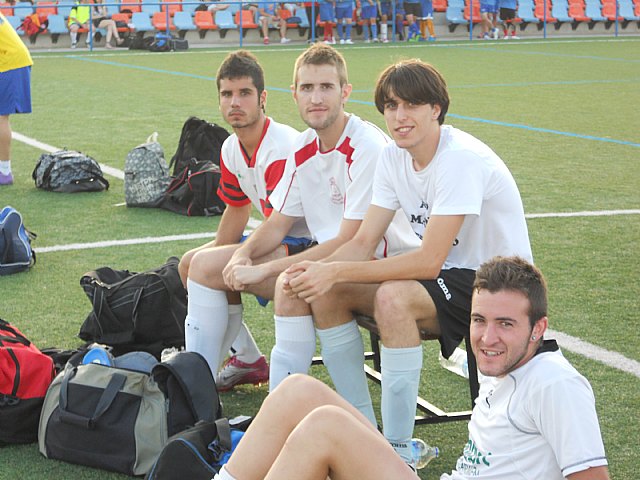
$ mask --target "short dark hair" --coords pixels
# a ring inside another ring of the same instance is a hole
[[[338,74],[340,86],[345,86],[348,82],[348,76],[346,62],[342,54],[332,47],[323,43],[315,43],[304,51],[296,60],[294,67],[293,81],[294,87],[297,87],[298,76],[298,72],[301,67],[305,65],[329,65],[335,67]]]
[[[387,67],[381,74],[376,84],[374,96],[376,106],[379,112],[384,114],[384,107],[393,94],[403,100],[418,105],[438,105],[442,109],[438,118],[439,125],[443,125],[450,101],[446,83],[442,75],[431,65],[418,59],[410,59],[401,61]]]
[[[259,98],[265,87],[264,72],[255,55],[245,50],[239,50],[229,53],[220,66],[216,75],[216,81],[218,92],[220,89],[220,83],[221,79],[235,79],[245,77],[251,78],[258,93]]]
[[[531,329],[540,318],[547,316],[547,286],[544,277],[539,269],[529,262],[520,257],[505,257],[497,256],[481,265],[477,271],[472,290],[486,290],[492,293],[506,290],[522,293],[529,301],[529,309],[528,313]]]

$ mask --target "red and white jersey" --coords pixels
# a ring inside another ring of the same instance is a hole
[[[295,217],[304,217],[314,239],[320,243],[337,237],[342,219],[362,220],[371,202],[374,171],[380,151],[392,140],[376,126],[351,114],[344,130],[334,149],[324,152],[320,151],[316,130],[309,129],[302,133],[295,142],[294,151],[288,158],[282,180],[270,197],[273,207],[285,215]],[[418,247],[420,242],[411,229],[406,219],[397,214],[376,252],[377,258],[394,255]]]
[[[270,215],[272,208],[269,197],[282,177],[287,157],[292,150],[294,141],[300,134],[296,129],[267,118],[265,124],[259,144],[251,158],[249,158],[235,133],[229,136],[222,145],[220,164],[221,170],[221,180],[217,192],[219,197],[227,204],[233,206],[244,206],[251,202],[266,218]],[[292,236],[308,237],[309,233],[303,222],[298,222],[288,234]]]

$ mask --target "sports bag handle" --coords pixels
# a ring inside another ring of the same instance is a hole
[[[15,337],[0,336],[0,341],[6,341],[14,343],[20,343],[28,347],[31,343],[26,337],[10,325],[9,323],[2,319],[0,319],[0,330],[6,331],[12,333]]]
[[[100,418],[111,406],[117,395],[126,382],[126,376],[119,373],[114,373],[110,379],[97,404],[94,412],[91,417],[87,417],[68,411],[68,393],[69,383],[78,371],[76,367],[65,373],[61,384],[59,404],[60,412],[60,421],[72,425],[87,429],[93,429]]]

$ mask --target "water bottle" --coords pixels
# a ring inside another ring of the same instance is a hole
[[[459,348],[456,348],[455,350],[449,358],[449,359],[444,358],[441,352],[439,354],[439,362],[442,367],[460,376],[469,379],[467,355],[466,351]]]
[[[438,447],[433,447],[428,445],[422,440],[418,438],[412,438],[412,454],[414,462],[416,469],[421,469],[427,466],[428,463],[433,459],[439,457],[439,451]]]

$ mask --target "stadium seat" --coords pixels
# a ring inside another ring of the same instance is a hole
[[[190,13],[193,18],[194,14],[196,7],[197,7],[202,3],[191,0],[184,0],[182,4],[182,11]]]
[[[177,12],[182,10],[182,6],[180,2],[180,0],[171,0],[167,2],[163,0],[161,7],[161,12],[165,12],[167,8],[169,11],[170,16],[172,16]]]
[[[139,0],[123,0],[120,4],[119,11],[122,13],[127,13],[130,15],[137,12],[141,12],[142,8]]]
[[[130,22],[130,15],[125,13],[115,13],[111,15],[111,19],[117,22],[122,22],[128,25]],[[117,28],[118,32],[129,32],[130,30],[128,26],[126,27],[119,27]]]
[[[535,5],[534,14],[537,19],[541,22],[543,22],[546,20],[547,23],[556,23],[558,20],[552,15],[551,10],[549,3],[546,3],[546,9],[544,3],[540,2]]]
[[[473,12],[472,21],[473,24],[480,23],[482,19],[480,11],[480,0],[476,0],[472,2],[472,8],[470,2],[466,4],[463,13],[464,19],[468,22],[470,18],[470,9],[473,8]]]
[[[230,14],[231,12],[232,17],[235,16],[236,12],[237,12],[241,9],[239,3],[232,3],[230,4],[229,4],[227,9],[225,10],[228,11]]]
[[[21,25],[22,21],[21,19],[17,17],[12,15],[13,16],[6,16],[6,17],[8,21],[20,36],[24,36],[24,31],[21,29],[19,29],[20,25]]]
[[[605,24],[607,29],[609,26],[616,21],[616,3],[607,2],[609,3],[603,3],[601,11],[602,15],[606,18],[607,22]],[[620,14],[619,10],[618,12],[617,21],[621,22],[625,19]]]
[[[573,19],[568,15],[568,3],[557,0],[553,2],[551,12],[551,16],[557,18],[556,29],[559,29],[562,23],[572,23]]]
[[[25,17],[34,13],[33,5],[29,2],[22,1],[14,4],[13,10],[13,16],[17,17],[22,21]]]
[[[434,12],[445,12],[447,8],[447,0],[433,0],[432,3],[433,8]]]
[[[215,24],[219,30],[220,37],[223,38],[226,36],[227,31],[232,30],[237,30],[238,26],[235,22],[231,13],[227,10],[217,11],[214,20]]]
[[[13,16],[13,5],[8,3],[0,3],[0,13],[1,13],[6,17],[7,17]]]
[[[184,38],[187,32],[193,30],[197,30],[197,28],[190,13],[182,11],[175,12],[174,19],[173,19],[175,27],[178,31],[180,38]]]
[[[300,28],[308,28],[310,27],[310,23],[306,10],[303,6],[296,6],[295,10],[294,11],[294,15],[300,18],[301,20],[300,24],[299,25]]]
[[[447,8],[445,15],[449,30],[449,32],[454,32],[458,25],[463,25],[468,23],[468,20],[465,20],[463,13],[464,7],[454,6],[449,5]]]
[[[154,27],[151,22],[151,20],[148,14],[144,12],[134,12],[132,15],[131,22],[133,25],[133,29],[137,32],[141,32],[154,31]]]
[[[195,11],[194,23],[199,32],[199,36],[201,39],[205,37],[207,30],[213,30],[217,28],[213,18],[212,12],[206,11]],[[218,12],[218,14],[222,13],[223,11]]]
[[[581,0],[579,1],[575,0],[569,4],[569,8],[568,12],[569,16],[573,19],[572,25],[572,29],[576,30],[578,25],[583,22],[587,22],[588,25],[592,20],[586,16],[585,11],[585,7]]]
[[[236,12],[235,17],[235,22],[238,27],[242,29],[242,33],[243,37],[246,36],[247,32],[252,29],[258,29],[258,25],[255,21],[254,12],[250,10],[241,10]]]
[[[151,22],[154,28],[159,31],[167,31],[167,12],[155,12],[152,17]],[[169,30],[175,30],[175,26],[171,17],[169,15]]]
[[[606,18],[602,14],[601,9],[601,5],[599,0],[586,0],[585,15],[591,18],[589,29],[593,29],[593,28],[597,22],[605,22]]]
[[[151,16],[155,13],[160,12],[160,5],[158,4],[158,0],[142,0],[141,7],[141,12],[143,12]]]
[[[46,1],[42,1],[35,4],[35,10],[37,14],[41,17],[47,17],[52,14],[57,14],[57,4],[54,2]]]
[[[633,4],[630,0],[620,0],[619,7],[619,13],[624,19],[622,25],[623,28],[626,28],[629,22],[634,21],[640,21],[640,16],[635,14]]]
[[[68,19],[71,10],[75,4],[76,3],[72,0],[60,0],[57,4],[57,13],[62,16],[66,19]]]
[[[51,36],[52,43],[56,44],[61,34],[65,35],[69,33],[66,20],[63,15],[59,14],[52,14],[48,16],[48,31]]]
[[[522,2],[518,4],[517,17],[521,19],[520,29],[524,30],[529,23],[538,25],[540,21],[534,14],[533,7],[534,9],[533,3],[530,4]]]
[[[465,4],[465,0],[449,0],[447,7],[457,7],[461,9],[459,10],[463,10]]]

